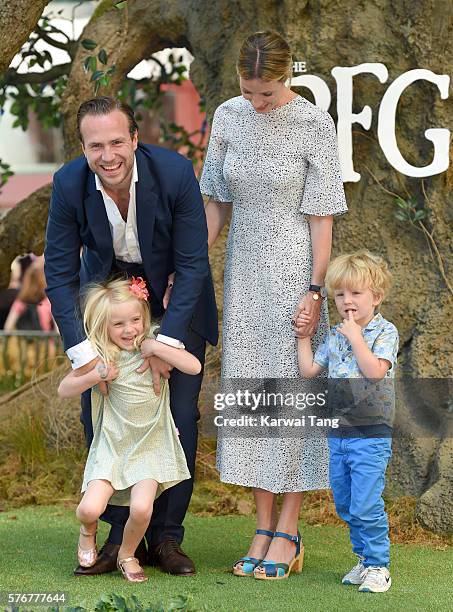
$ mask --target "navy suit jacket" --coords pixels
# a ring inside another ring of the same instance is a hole
[[[146,276],[158,300],[162,302],[170,272],[176,272],[171,298],[161,324],[161,333],[183,341],[190,327],[213,345],[218,341],[217,311],[208,258],[207,229],[203,202],[191,162],[175,152],[158,147],[139,143],[135,153],[138,173],[136,188],[137,223],[139,244]],[[47,293],[52,305],[52,312],[62,335],[65,350],[83,341],[86,337],[83,328],[79,297],[85,285],[90,282],[104,280],[109,277],[114,259],[114,253],[111,232],[102,196],[96,188],[94,174],[89,168],[85,158],[81,156],[64,165],[54,176],[46,237],[45,266]]]

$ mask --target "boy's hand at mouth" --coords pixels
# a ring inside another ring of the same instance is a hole
[[[362,337],[362,330],[361,326],[357,324],[354,320],[354,316],[352,310],[349,310],[347,314],[348,318],[343,319],[343,322],[339,324],[338,330],[341,334],[345,336],[351,343],[355,340]]]

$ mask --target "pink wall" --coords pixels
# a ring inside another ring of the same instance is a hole
[[[19,202],[37,189],[52,181],[52,174],[48,173],[39,174],[34,172],[33,174],[16,174],[9,179],[6,185],[1,188],[0,197],[0,209],[5,209],[14,207]]]

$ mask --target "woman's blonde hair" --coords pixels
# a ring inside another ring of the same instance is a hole
[[[130,290],[131,281],[121,278],[107,281],[103,283],[93,284],[88,287],[85,294],[83,324],[87,336],[105,363],[110,363],[115,361],[120,350],[111,340],[108,333],[108,324],[112,308],[116,304],[120,304],[129,301],[136,301],[140,307],[143,319],[143,333],[135,339],[135,346],[138,350],[139,345],[148,334],[151,326],[150,310],[148,302],[135,296]]]
[[[325,281],[327,289],[330,295],[337,289],[344,286],[350,289],[366,288],[370,288],[373,293],[380,296],[382,300],[387,296],[391,286],[392,280],[392,276],[384,259],[366,250],[361,250],[354,253],[341,255],[335,258],[330,264],[327,271]]]
[[[291,77],[293,62],[289,45],[286,41],[278,32],[268,31],[256,32],[245,39],[240,49],[236,67],[238,75],[245,80],[259,79],[266,82],[275,80],[284,82]]]

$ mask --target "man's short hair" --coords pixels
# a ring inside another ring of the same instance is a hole
[[[132,138],[138,130],[138,125],[135,118],[133,109],[128,104],[124,103],[117,99],[106,96],[101,97],[97,97],[83,102],[80,106],[77,112],[77,133],[80,140],[83,144],[83,140],[80,128],[82,119],[87,115],[105,115],[110,113],[115,110],[118,110],[126,116],[129,124],[129,131]]]

